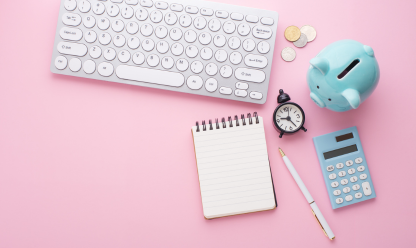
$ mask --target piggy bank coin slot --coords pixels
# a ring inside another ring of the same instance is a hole
[[[361,62],[359,61],[361,60],[357,59],[353,61],[342,73],[337,76],[338,79],[342,79],[343,78],[356,66]]]

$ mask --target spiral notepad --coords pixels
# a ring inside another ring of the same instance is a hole
[[[274,209],[277,205],[276,203],[274,190],[268,156],[265,135],[263,124],[263,119],[254,113],[253,117],[249,113],[246,118],[242,114],[240,119],[236,116],[227,120],[224,117],[220,123],[217,118],[214,124],[210,119],[207,124],[204,120],[200,126],[198,122],[192,129],[202,201],[204,215],[206,219],[210,219],[227,216]]]

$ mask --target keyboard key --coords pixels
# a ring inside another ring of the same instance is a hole
[[[342,204],[343,202],[343,198],[338,198],[335,200],[337,204]]]
[[[336,196],[337,196],[341,194],[341,190],[335,190],[334,192],[333,190],[333,194]]]
[[[171,4],[170,8],[171,8],[172,11],[181,12],[183,10],[183,6],[180,4]]]
[[[348,184],[348,179],[342,179],[341,182],[342,185],[344,185]]]
[[[88,31],[85,35],[85,41],[89,43],[92,43],[96,41],[97,39],[97,34],[93,31]]]
[[[180,73],[165,71],[146,68],[137,67],[135,66],[121,65],[117,67],[116,72],[117,76],[122,79],[137,81],[175,87],[181,87],[185,82],[185,77]]]
[[[350,187],[346,187],[344,188],[343,189],[344,194],[345,193],[349,193],[351,191]]]
[[[217,74],[218,70],[218,69],[217,65],[213,63],[209,63],[208,65],[207,63],[205,70],[207,75],[208,74],[209,76],[213,76]]]
[[[191,45],[187,47],[185,51],[186,55],[191,58],[195,58],[198,54],[199,52],[197,47],[193,45]]]
[[[66,10],[71,11],[75,10],[75,9],[77,5],[77,4],[76,0],[65,0],[64,6]]]
[[[267,18],[265,17],[261,19],[261,23],[265,25],[272,25],[274,24],[274,20],[271,18]]]
[[[261,39],[269,39],[272,35],[272,30],[270,28],[261,26],[255,26],[253,29],[252,33],[254,37]]]
[[[356,194],[355,192],[355,198],[359,199],[362,198],[362,193],[361,192],[357,192]]]
[[[335,188],[339,186],[339,183],[336,181],[335,181],[331,183],[331,187]]]
[[[189,27],[192,23],[192,17],[191,19],[190,15],[184,14],[185,15],[181,15],[179,19],[179,22],[182,27]]]
[[[78,6],[79,6],[78,8],[80,12],[85,13],[89,12],[91,8],[91,5],[89,1],[85,0],[80,0]]]
[[[149,7],[149,8],[153,6],[153,2],[150,0],[140,0],[140,2],[141,6],[145,7]]]
[[[360,189],[360,185],[356,184],[352,186],[353,190],[355,190],[355,191]]]
[[[355,169],[354,168],[350,168],[348,171],[348,175],[349,173],[350,175],[355,173]]]
[[[168,31],[166,27],[164,26],[159,26],[155,28],[155,33],[156,37],[159,37],[157,38],[162,39],[166,37],[168,33]]]
[[[228,56],[227,52],[224,50],[217,50],[217,52],[215,54],[215,59],[219,62],[223,62],[227,60]]]
[[[265,54],[269,52],[270,51],[270,47],[269,43],[265,42],[267,41],[263,41],[259,43],[258,46],[258,51],[263,54]]]
[[[173,67],[174,63],[174,62],[173,58],[169,57],[164,57],[162,60],[162,67],[166,69],[171,69]]]
[[[105,7],[103,3],[99,2],[98,2],[94,4],[93,8],[93,12],[98,15],[100,15],[104,13],[105,9]]]
[[[244,19],[244,15],[240,13],[232,13],[230,17],[231,17],[231,19],[238,21],[242,21]]]
[[[241,44],[241,40],[237,37],[231,37],[228,42],[229,47],[232,49],[234,49],[234,50],[239,48]]]
[[[77,26],[81,23],[82,19],[78,14],[70,13],[64,13],[62,17],[62,22],[66,25],[73,26]]]
[[[58,56],[57,58],[56,56],[55,63],[55,67],[60,70],[62,70],[66,68],[68,62],[66,58],[63,56]]]
[[[159,61],[159,57],[155,54],[152,54],[148,56],[147,61],[147,62],[149,66],[154,67],[158,65],[160,60]]]
[[[255,91],[251,92],[250,93],[250,98],[258,100],[261,100],[263,95],[263,94],[259,92],[253,92]]]
[[[214,13],[212,9],[210,9],[202,8],[200,12],[202,14],[200,15],[208,16],[212,16],[213,14]]]
[[[189,64],[187,60],[185,59],[179,59],[176,64],[177,69],[180,71],[186,71],[188,68]]]
[[[225,87],[221,87],[220,89],[220,93],[226,95],[231,95],[233,90],[231,88]]]
[[[246,21],[252,23],[257,23],[259,19],[257,16],[251,15],[247,15],[246,17]]]
[[[190,67],[192,72],[196,74],[198,74],[202,72],[204,68],[204,64],[203,66],[202,62],[198,61],[194,61],[192,62]]]
[[[367,174],[364,173],[360,175],[360,179],[363,180],[367,179]]]
[[[192,43],[196,41],[197,37],[197,35],[195,31],[191,30],[187,30],[184,35],[185,42],[186,40],[188,43]]]
[[[139,21],[143,21],[147,19],[148,18],[148,14],[147,10],[143,8],[138,8],[140,9],[137,9],[136,13],[136,17]]]
[[[328,177],[330,177],[328,178],[332,180],[336,178],[336,174],[334,173],[330,174],[329,175]]]
[[[116,3],[121,3],[124,1],[122,0],[111,0],[111,2]]]
[[[137,5],[139,1],[137,0],[125,0],[125,3],[129,5]]]
[[[337,174],[341,177],[347,176],[346,175],[347,173],[345,171],[341,171]]]
[[[205,83],[205,87],[208,92],[213,92],[217,90],[218,84],[217,80],[213,78],[209,78]]]
[[[365,170],[365,167],[363,166],[358,166],[357,169],[357,171],[361,172]]]
[[[218,35],[214,36],[214,41],[213,39],[215,46],[219,47],[223,47],[226,43],[226,40],[225,36],[221,35]]]
[[[201,77],[197,76],[190,76],[187,81],[187,85],[190,89],[197,90],[201,88],[202,88],[203,84],[203,81]]]
[[[352,160],[348,160],[347,162],[346,160],[346,165],[349,166],[353,165],[353,161]]]
[[[153,50],[155,45],[154,41],[150,39],[145,39],[142,44],[143,51],[144,50],[148,52]]]
[[[83,23],[86,28],[90,28],[94,27],[96,23],[96,19],[92,16],[87,16],[86,18],[85,16]]]
[[[174,43],[171,48],[171,50],[172,54],[178,56],[182,54],[184,50],[184,47],[179,43]]]
[[[201,58],[205,60],[207,60],[211,59],[213,55],[213,51],[209,48],[203,48],[200,53]]]
[[[163,20],[163,16],[162,12],[158,10],[155,10],[151,12],[150,16],[150,20],[154,23],[158,23],[162,21]]]
[[[196,19],[195,17],[194,24],[195,28],[199,29],[200,30],[205,28],[207,24],[207,22],[205,18],[203,17],[197,17]]]
[[[209,22],[208,26],[211,31],[216,32],[220,30],[221,26],[221,22],[217,19],[211,19]]]
[[[242,36],[246,36],[250,33],[251,29],[250,26],[244,23],[241,23],[238,27],[237,32],[238,30],[238,33]]]
[[[249,87],[250,86],[246,83],[241,82],[237,82],[236,84],[236,88],[238,89],[247,90]]]
[[[332,165],[328,166],[327,167],[327,171],[330,172],[334,170],[334,166]],[[246,55],[246,57],[247,57],[247,56]]]
[[[256,46],[256,43],[251,39],[246,39],[243,43],[243,47],[245,51],[250,52],[254,50]]]
[[[237,68],[235,72],[235,77],[239,80],[257,83],[261,83],[265,81],[266,76],[264,72],[259,70],[255,70],[246,68]]]
[[[88,60],[86,61],[85,61],[83,65],[83,69],[85,73],[90,74],[94,73],[96,69],[96,65],[94,61],[92,60]]]
[[[210,43],[212,38],[210,34],[206,32],[202,33],[201,33],[199,37],[199,42],[203,45],[208,45]]]
[[[266,67],[268,63],[268,61],[266,57],[259,55],[250,54],[245,57],[245,64],[250,67],[259,68],[261,69]],[[333,167],[332,165],[332,169],[333,171]]]
[[[134,12],[133,8],[129,7],[131,6],[125,6],[127,7],[123,7],[121,10],[121,14],[123,18],[128,19],[132,18],[134,16]]]
[[[228,14],[229,16],[228,12],[224,11],[216,11],[216,17],[221,18],[225,18],[223,19],[228,18]]]
[[[350,181],[353,183],[359,180],[358,179],[356,176],[354,176],[350,178]]]
[[[140,47],[140,42],[139,38],[135,37],[130,37],[132,38],[129,38],[127,43],[129,48],[134,49],[138,49],[136,48]]]
[[[103,45],[108,45],[111,41],[112,38],[111,38],[110,34],[106,33],[102,33],[99,37],[99,42]]]
[[[133,22],[135,21],[127,23],[126,27],[126,31],[130,34],[133,35],[137,33],[139,29],[139,24],[138,26],[137,22]]]
[[[351,195],[347,195],[345,198],[346,201],[350,201],[353,200],[353,196]]]
[[[197,7],[193,6],[186,6],[185,11],[188,13],[193,14],[197,14],[199,10]]]
[[[60,31],[60,35],[62,39],[74,41],[80,41],[83,35],[82,31],[80,29],[74,28],[62,27]]]
[[[102,30],[106,30],[110,27],[110,23],[109,19],[108,19],[104,17],[100,18],[98,20],[98,28]]]
[[[101,48],[97,46],[94,46],[90,48],[90,53],[89,53],[91,58],[97,59],[98,58],[101,56],[102,52]]]
[[[120,11],[119,7],[115,4],[110,3],[110,4],[107,5],[107,14],[112,17],[114,17],[118,15]]]
[[[158,52],[162,54],[164,54],[169,51],[169,45],[166,41],[162,40],[161,42],[160,40],[156,46]]]
[[[57,50],[62,54],[77,56],[81,57],[86,55],[88,50],[88,48],[83,44],[74,43],[64,42],[59,42],[57,46]]]
[[[121,32],[124,28],[124,22],[120,20],[116,20],[112,23],[112,27],[113,31],[117,32]]]
[[[166,10],[168,7],[168,3],[164,2],[156,2],[155,5],[155,7],[159,9]]]
[[[170,34],[170,38],[175,41],[177,41],[181,39],[182,37],[182,33],[181,29],[174,27],[176,28],[171,29]]]
[[[145,59],[145,57],[143,53],[139,52],[138,52],[134,54],[132,58],[134,63],[138,65],[140,65],[144,63]]]
[[[112,48],[108,48],[104,50],[104,58],[109,61],[111,61],[115,59],[116,55],[116,51]]]
[[[336,166],[337,169],[342,169],[344,166],[344,164],[342,163],[337,163]]]
[[[241,63],[242,59],[242,57],[241,53],[237,52],[233,52],[232,54],[231,52],[229,59],[232,64],[236,65],[240,63]]]
[[[225,78],[227,78],[231,77],[232,73],[233,73],[233,69],[228,65],[225,65],[221,67],[220,72],[221,76]]]
[[[81,69],[82,65],[82,63],[80,59],[76,58],[72,58],[69,63],[69,67],[71,71],[76,72],[77,72]]]
[[[118,57],[119,61],[123,63],[127,63],[130,59],[130,54],[127,50],[123,50],[118,53]]]
[[[355,159],[355,163],[360,164],[364,161],[363,160],[361,157],[359,157]]]
[[[235,91],[235,95],[239,97],[246,97],[248,94],[246,90],[236,89]]]
[[[140,30],[142,35],[145,36],[150,36],[153,32],[153,27],[149,24],[145,24],[143,25],[142,25]]]
[[[231,21],[228,21],[224,23],[223,28],[224,32],[228,34],[232,34],[236,29],[236,27],[235,23]]]

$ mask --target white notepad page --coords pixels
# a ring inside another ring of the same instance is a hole
[[[226,120],[226,127],[220,122],[220,129],[216,129],[215,123],[212,124],[214,130],[209,130],[210,126],[206,124],[206,132],[200,124],[198,133],[196,126],[192,127],[202,201],[204,216],[209,219],[232,215],[275,209],[276,204],[270,168],[263,123],[263,119],[260,116],[258,125],[254,116],[251,126],[247,117],[245,120],[246,125],[243,125],[243,121],[239,118],[239,126],[236,126],[236,120],[232,121],[233,128]]]

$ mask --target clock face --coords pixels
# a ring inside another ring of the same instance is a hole
[[[286,103],[288,104],[283,104],[279,106],[275,112],[275,125],[280,129],[285,132],[289,132],[289,133],[298,131],[303,125],[304,123],[305,118],[304,113],[298,105],[291,103]]]

